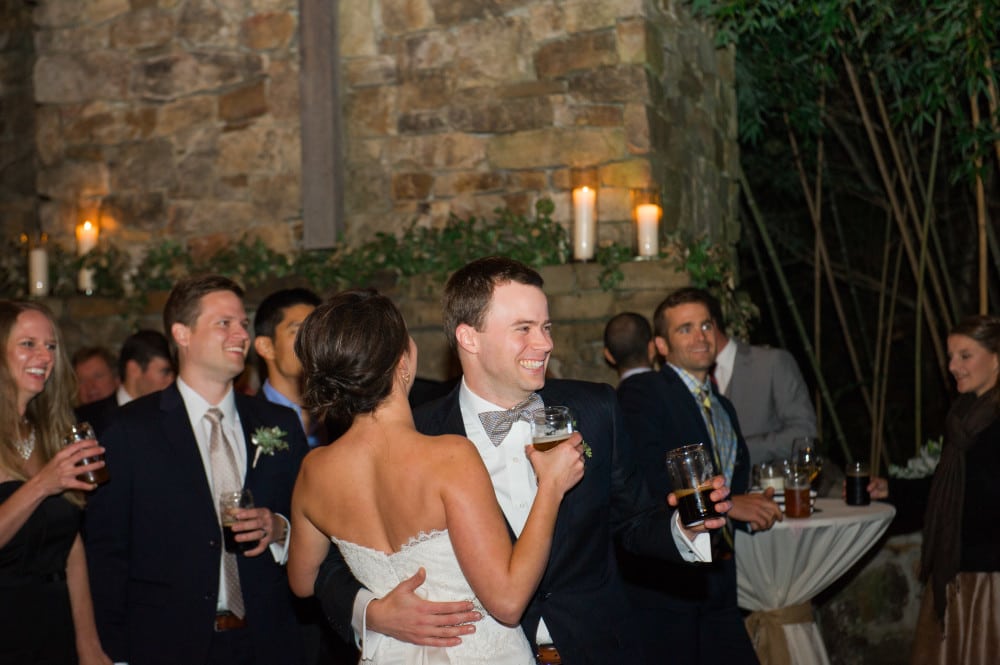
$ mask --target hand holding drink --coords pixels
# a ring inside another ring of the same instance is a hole
[[[569,437],[574,431],[572,415],[569,408],[564,406],[547,406],[534,413],[532,423],[532,442],[536,450],[547,451]]]
[[[699,443],[674,449],[667,453],[666,464],[674,495],[677,499],[681,522],[685,527],[689,528],[703,524],[706,520],[725,517],[716,510],[715,502],[711,500],[711,495],[716,488],[713,483],[714,468],[705,446]]]
[[[260,539],[246,540],[236,540],[237,533],[244,533],[243,529],[236,532],[233,527],[240,523],[238,516],[241,510],[254,508],[253,498],[250,490],[245,489],[220,492],[219,497],[219,511],[223,532],[225,547],[226,551],[232,553],[244,553],[257,547]]]
[[[79,441],[92,441],[97,444],[96,436],[90,424],[86,422],[81,422],[72,426],[63,440],[64,445],[67,446]],[[84,470],[77,476],[78,480],[94,485],[103,484],[110,479],[109,472],[103,464],[101,466]],[[104,455],[95,448],[93,454],[89,453],[76,462],[76,466],[83,467],[104,462]]]

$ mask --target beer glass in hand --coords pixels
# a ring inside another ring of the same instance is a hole
[[[219,496],[219,510],[226,552],[239,553],[248,551],[257,547],[259,539],[239,542],[235,538],[236,534],[242,532],[235,532],[231,527],[239,521],[236,515],[240,510],[254,507],[253,497],[249,489],[222,491]]]
[[[81,440],[96,440],[96,436],[92,427],[88,422],[81,422],[72,426],[63,441],[64,445],[69,445]],[[97,485],[107,482],[110,476],[106,466],[81,473],[77,477],[79,481]],[[104,454],[96,454],[81,458],[75,466],[83,466],[104,460]]]
[[[536,450],[547,451],[570,436],[574,431],[573,419],[569,408],[564,406],[547,406],[534,413],[532,424],[532,442]]]
[[[685,527],[690,528],[701,524],[707,519],[725,516],[716,511],[715,505],[710,496],[714,489],[712,483],[714,468],[707,449],[702,443],[675,448],[667,453],[666,464],[673,492],[677,499],[681,520]]]

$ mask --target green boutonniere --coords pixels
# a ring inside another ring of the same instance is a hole
[[[288,434],[279,427],[258,427],[251,436],[251,442],[256,446],[256,450],[252,464],[252,468],[255,468],[261,454],[273,455],[276,451],[289,449],[289,444],[283,439]]]
[[[589,444],[585,440],[581,442],[584,454],[588,459],[592,458],[593,454],[592,450]]]

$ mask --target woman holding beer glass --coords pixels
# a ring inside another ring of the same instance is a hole
[[[996,646],[1000,636],[1000,555],[1000,511],[1000,487],[996,480],[1000,473],[1000,389],[996,386],[1000,367],[1000,317],[973,316],[956,325],[947,339],[949,368],[960,394],[948,412],[945,427],[945,441],[930,491],[923,536],[921,578],[926,584],[912,660],[916,665],[954,663],[986,665],[997,662]]]
[[[0,595],[0,662],[63,664],[110,664],[99,643],[93,614],[83,546],[79,533],[84,493],[95,486],[76,479],[78,474],[103,467],[104,461],[78,467],[74,465],[84,457],[102,451],[92,439],[62,447],[63,436],[74,423],[71,405],[76,390],[73,374],[50,312],[38,303],[0,300],[0,334],[5,352],[0,365]]]

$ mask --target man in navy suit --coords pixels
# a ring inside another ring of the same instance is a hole
[[[665,504],[666,492],[655,497],[648,492],[634,463],[612,389],[608,385],[566,380],[546,380],[546,368],[553,347],[547,301],[539,273],[520,263],[500,256],[477,260],[456,272],[445,287],[444,308],[445,331],[462,364],[463,380],[448,396],[419,408],[414,417],[419,430],[430,435],[453,433],[465,435],[476,445],[490,475],[513,538],[522,529],[534,498],[535,480],[523,450],[531,441],[530,425],[521,416],[540,402],[569,407],[591,451],[583,481],[566,496],[560,507],[548,567],[521,624],[529,640],[538,647],[539,663],[663,663],[664,654],[644,654],[613,554],[614,539],[631,551],[676,561],[701,559],[692,549],[694,535],[683,531]],[[360,635],[362,614],[367,620],[366,642],[378,640],[377,632],[420,644],[448,646],[473,629],[465,623],[476,618],[467,604],[423,602],[413,591],[423,577],[408,579],[382,599],[375,599],[352,578],[339,558],[331,554],[317,578],[316,590],[333,624],[346,632],[350,625]],[[504,412],[512,418],[505,430],[493,431],[485,412]],[[728,510],[727,490],[717,478],[715,499],[723,511]],[[724,520],[712,520],[708,526],[718,528]],[[378,647],[368,642],[366,652]]]
[[[783,515],[771,497],[773,493],[748,495],[750,458],[732,404],[714,391],[708,374],[715,361],[714,322],[708,306],[710,295],[701,289],[687,288],[672,293],[657,308],[654,318],[656,348],[666,361],[660,371],[634,375],[621,383],[618,393],[629,434],[638,451],[639,467],[654,493],[672,491],[664,462],[666,451],[689,444],[704,443],[712,453],[717,471],[723,473],[733,491],[730,515],[739,529],[767,530]],[[669,649],[675,662],[687,665],[713,665],[717,663],[757,664],[757,660],[737,605],[736,567],[732,547],[732,534],[719,531],[719,537],[713,534],[718,554],[710,565],[695,569],[668,564],[629,552],[622,552],[622,566],[639,625],[643,627],[649,652]]]
[[[164,326],[178,350],[178,379],[173,386],[126,404],[102,438],[111,480],[92,495],[87,507],[85,533],[96,619],[103,646],[115,661],[138,665],[248,665],[301,664],[302,648],[284,568],[291,490],[307,445],[296,415],[292,410],[233,393],[233,379],[242,372],[250,341],[241,288],[226,277],[208,276],[184,280],[174,287],[164,310]],[[248,550],[234,554],[225,552],[217,505],[219,491],[240,489],[240,484],[252,492],[256,507],[237,512],[236,539]],[[270,432],[273,445],[261,443],[264,428],[279,428]]]

